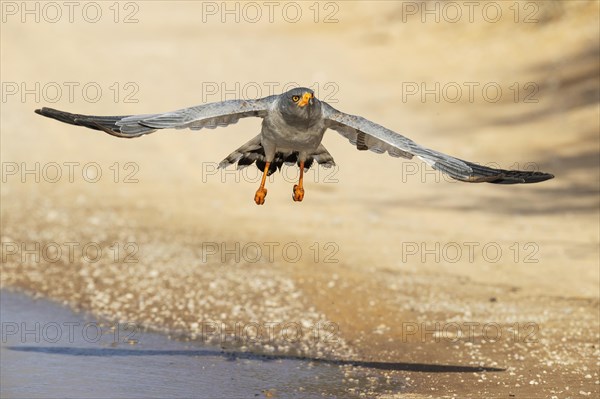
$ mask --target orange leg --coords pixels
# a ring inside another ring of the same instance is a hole
[[[293,195],[292,197],[294,201],[298,202],[302,201],[304,197],[303,180],[304,165],[304,161],[300,161],[300,165],[299,166],[300,168],[299,183],[298,185],[294,185],[293,191]]]
[[[265,198],[267,193],[267,189],[265,188],[264,188],[268,171],[270,166],[270,162],[266,162],[262,178],[261,183],[255,195],[254,200],[257,205],[263,205],[265,201]]]

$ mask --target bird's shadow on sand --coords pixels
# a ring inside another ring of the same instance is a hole
[[[107,357],[124,356],[185,356],[200,357],[204,356],[221,357],[228,361],[243,360],[250,360],[269,361],[284,360],[305,361],[342,366],[347,365],[383,370],[435,373],[462,373],[485,372],[500,372],[506,370],[501,368],[417,363],[364,361],[356,360],[341,360],[282,355],[265,355],[243,352],[231,352],[207,349],[175,350],[133,349],[109,348],[80,348],[59,346],[55,347],[27,346],[7,346],[6,349],[14,351],[73,356]]]

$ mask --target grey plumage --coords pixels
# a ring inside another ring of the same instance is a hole
[[[265,117],[270,106],[277,96],[272,96],[256,100],[233,100],[196,106],[162,114],[153,114],[103,117],[74,114],[49,108],[37,109],[36,113],[67,123],[104,131],[109,134],[124,138],[134,138],[157,131],[155,130],[172,128],[179,129],[189,128],[195,130],[206,128],[212,129],[222,126],[237,123],[239,119],[247,117]]]
[[[94,116],[73,114],[48,108],[37,109],[36,113],[67,123],[103,131],[117,137],[134,138],[163,129],[191,129],[214,128],[235,123],[241,118],[258,117],[263,119],[260,134],[233,152],[220,163],[221,168],[235,163],[240,168],[254,164],[263,171],[267,162],[271,162],[268,173],[272,173],[286,164],[303,164],[306,170],[315,162],[325,166],[335,165],[334,160],[321,143],[324,134],[327,129],[335,130],[350,141],[358,150],[368,150],[378,153],[387,152],[390,156],[410,159],[416,156],[434,168],[457,180],[468,182],[484,182],[502,184],[533,183],[551,179],[553,175],[541,172],[519,171],[489,168],[456,158],[422,146],[410,139],[362,117],[346,114],[315,98],[312,90],[305,88],[296,88],[277,96],[271,96],[255,100],[235,100],[206,104],[161,114],[118,116]]]

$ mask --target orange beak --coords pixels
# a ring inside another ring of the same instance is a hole
[[[303,107],[307,105],[309,101],[309,100],[313,98],[313,94],[308,92],[305,92],[302,97],[298,104],[299,107]]]

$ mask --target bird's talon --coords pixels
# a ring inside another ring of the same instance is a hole
[[[267,189],[263,188],[262,189],[258,189],[255,195],[254,200],[257,205],[263,205],[265,202],[265,198],[267,193]]]
[[[295,202],[299,202],[303,200],[304,196],[304,190],[303,188],[298,186],[299,185],[294,185],[293,191],[293,195],[292,197]]]

